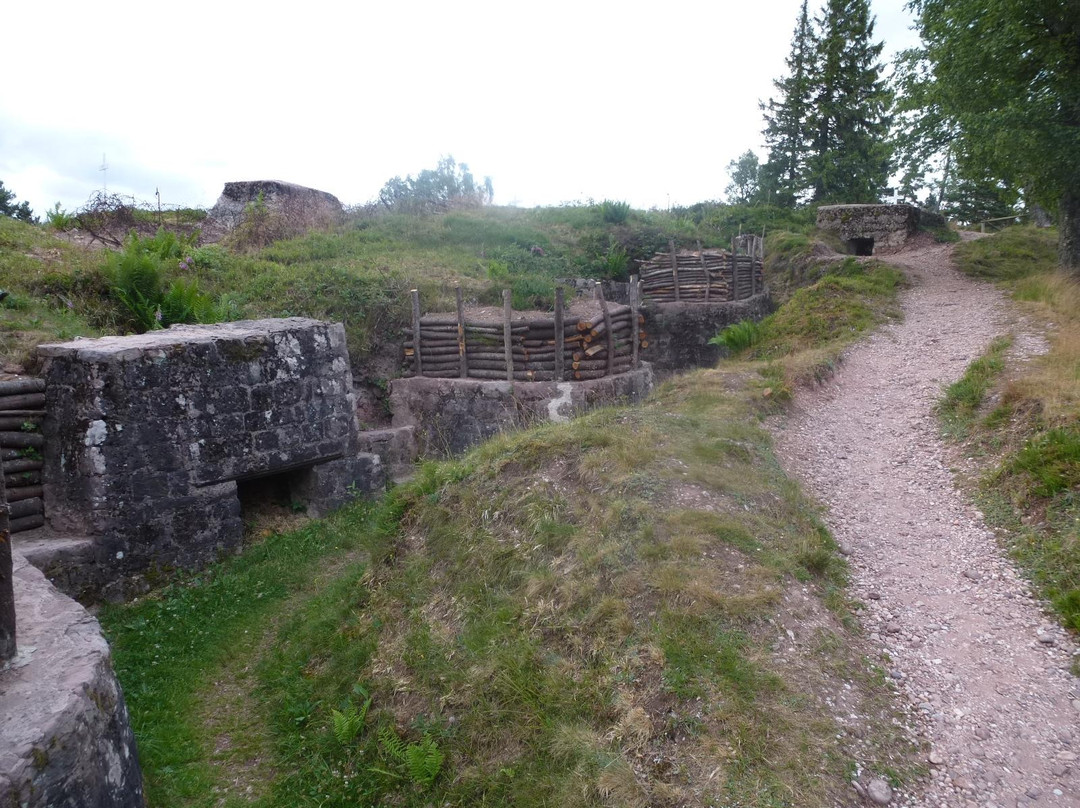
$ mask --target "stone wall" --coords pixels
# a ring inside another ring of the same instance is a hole
[[[28,808],[56,808],[60,806],[91,806],[105,808],[142,808],[144,803],[135,742],[123,696],[111,666],[110,651],[97,622],[78,604],[58,592],[38,571],[16,552],[14,562],[14,589],[18,618],[20,651],[10,667],[0,670],[0,805]]]
[[[644,327],[649,336],[649,346],[646,353],[648,360],[660,371],[674,371],[700,367],[714,367],[723,355],[723,348],[709,344],[709,340],[725,327],[743,320],[760,320],[771,312],[772,304],[767,292],[735,302],[711,303],[669,303],[651,304],[644,309],[645,321]]]
[[[237,483],[269,475],[285,475],[294,497],[307,505],[308,512],[318,516],[348,500],[354,491],[366,492],[382,488],[382,468],[377,457],[359,452],[358,426],[343,327],[301,318],[178,327],[137,336],[104,338],[41,346],[47,389],[46,445],[44,483],[50,526],[61,533],[92,536],[98,564],[112,568],[104,578],[160,567],[196,567],[238,547],[243,537]]]
[[[390,385],[394,427],[414,427],[420,452],[427,456],[445,456],[457,454],[502,431],[546,421],[563,421],[594,407],[624,401],[636,402],[642,400],[652,388],[652,368],[644,362],[639,370],[589,381],[563,382],[521,382],[444,379],[420,377],[394,380]]]
[[[246,207],[261,197],[269,212],[286,217],[296,229],[305,229],[313,227],[327,227],[340,223],[344,217],[342,203],[334,196],[326,192],[296,184],[272,180],[226,182],[221,195],[209,212],[209,219],[229,229],[237,226],[241,222]]]

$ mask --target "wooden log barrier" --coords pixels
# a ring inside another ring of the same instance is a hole
[[[21,410],[34,409],[39,410],[45,407],[45,397],[44,393],[28,393],[26,394],[0,396],[0,411]]]
[[[16,656],[16,621],[13,585],[13,565],[11,547],[11,529],[5,485],[0,474],[0,661],[6,661]]]

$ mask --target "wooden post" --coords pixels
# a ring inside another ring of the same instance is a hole
[[[556,286],[555,293],[554,326],[555,342],[555,380],[559,382],[563,381],[564,367],[565,339],[563,315],[564,299],[563,286]]]
[[[710,279],[703,248],[699,239],[697,245],[701,265],[705,278],[705,302],[709,302],[711,288]]]
[[[675,297],[675,301],[679,303],[680,297],[680,292],[678,274],[677,257],[675,249],[675,242],[673,239],[669,241],[669,247],[671,258],[673,281]]]
[[[640,339],[639,313],[640,283],[638,275],[632,275],[630,279],[631,332],[632,358],[632,367],[637,370],[640,365],[639,351]]]
[[[757,259],[758,247],[757,239],[755,235],[750,235],[750,264],[751,296],[753,296],[757,293],[756,280],[756,272],[755,263]]]
[[[512,308],[512,295],[511,290],[507,289],[503,291],[503,323],[504,349],[506,365],[507,380],[511,382],[514,381],[514,371],[511,330]]]
[[[16,653],[16,624],[13,585],[13,569],[11,545],[11,535],[9,527],[9,516],[4,477],[0,473],[0,662],[13,658]]]
[[[613,333],[614,329],[610,313],[608,304],[603,294],[601,285],[598,281],[596,284],[596,294],[601,306],[605,325],[606,347],[606,376],[612,375],[614,360],[614,338]],[[636,323],[632,323],[632,327],[636,327]]]
[[[420,309],[419,293],[417,289],[411,289],[412,311],[413,337],[414,363],[414,372],[417,377],[423,376],[423,370],[421,354],[421,340]]]
[[[466,343],[463,298],[462,290],[460,286],[455,289],[456,297],[457,324],[458,334],[458,342],[460,365],[460,378],[468,378],[468,362],[466,352]]]

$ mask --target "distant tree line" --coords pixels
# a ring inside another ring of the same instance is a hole
[[[881,201],[891,178],[897,178],[897,194],[967,223],[1025,212],[1042,224],[1055,212],[1060,235],[1059,250],[1063,264],[1080,272],[1080,2],[1056,0],[911,0],[922,44],[899,55],[891,80],[886,81],[868,0],[826,0],[815,17],[804,0],[797,18],[785,75],[774,81],[776,95],[761,103],[767,156],[762,164],[751,150],[729,163],[729,202],[790,207],[812,203]]]
[[[479,207],[491,203],[493,196],[492,180],[488,176],[478,183],[465,163],[457,163],[451,155],[439,160],[436,168],[422,171],[414,178],[411,174],[404,178],[396,176],[386,182],[379,194],[379,202],[387,208],[401,212],[426,213],[446,210],[457,207]]]
[[[14,192],[4,187],[4,183],[0,180],[0,215],[17,219],[28,223],[32,223],[36,221],[32,210],[26,201],[16,204],[15,202],[16,196]]]

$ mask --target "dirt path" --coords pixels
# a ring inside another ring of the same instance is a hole
[[[949,450],[942,443],[933,407],[944,385],[954,381],[995,336],[1013,331],[1021,355],[1042,351],[1039,337],[1023,333],[1007,301],[990,285],[969,280],[951,268],[950,246],[937,245],[890,257],[888,261],[906,268],[914,286],[903,295],[904,322],[887,328],[848,352],[837,376],[827,387],[804,395],[776,438],[782,463],[828,508],[826,519],[852,564],[853,596],[867,605],[861,616],[866,631],[880,644],[882,665],[912,703],[913,722],[927,743],[930,774],[920,793],[895,796],[893,806],[1080,806],[1080,682],[1068,673],[1074,645],[1049,619],[983,522],[982,516],[954,486]]]

